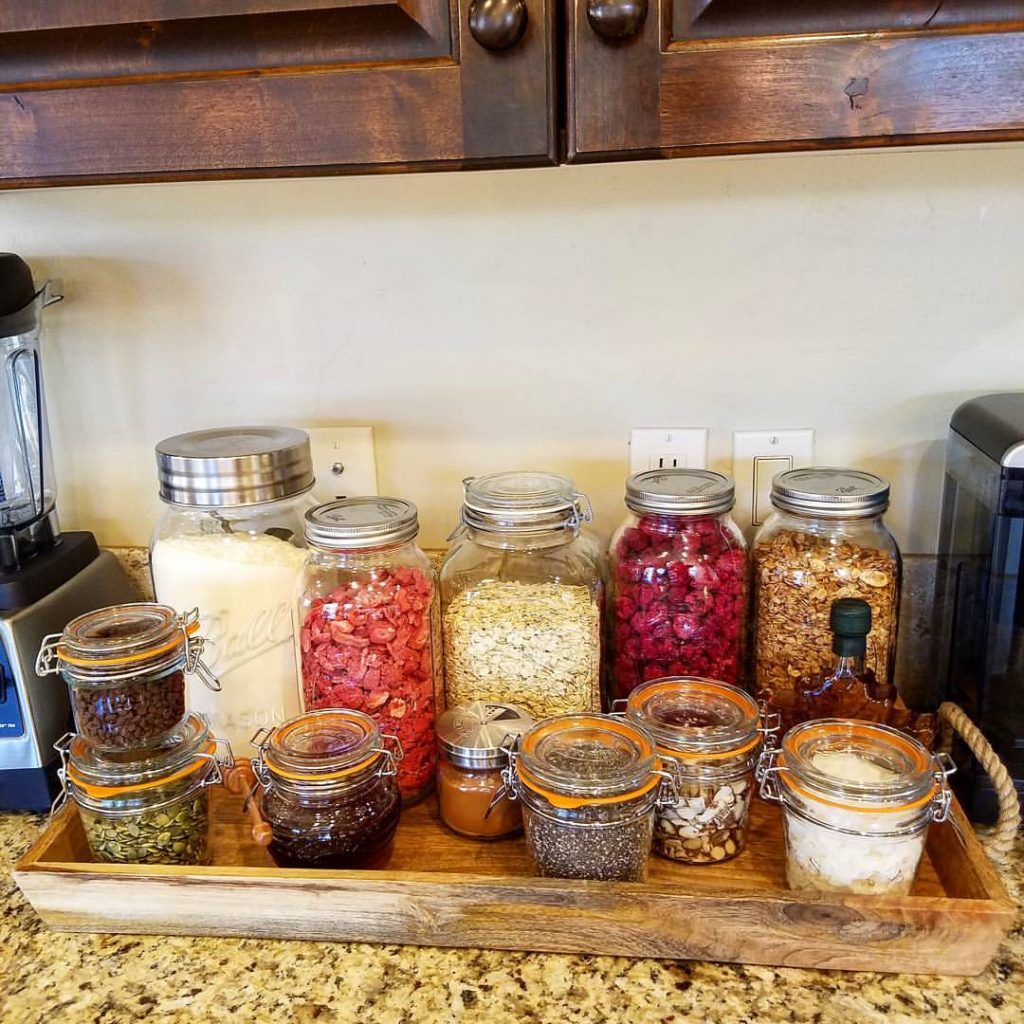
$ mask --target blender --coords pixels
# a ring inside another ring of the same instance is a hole
[[[29,266],[16,254],[0,253],[0,502],[0,810],[48,808],[57,790],[55,742],[70,728],[70,707],[65,687],[37,676],[34,662],[44,635],[60,631],[75,616],[109,604],[138,600],[138,593],[112,553],[100,551],[91,532],[60,532],[39,350],[42,310],[62,298],[59,282],[47,281],[37,291]]]

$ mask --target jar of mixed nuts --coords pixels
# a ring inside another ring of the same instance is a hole
[[[523,827],[520,804],[510,798],[501,770],[508,764],[508,745],[533,726],[533,719],[524,711],[510,704],[475,702],[445,711],[437,723],[440,753],[437,790],[440,816],[443,823],[455,833],[479,839],[496,839],[515,833]]]
[[[787,878],[791,889],[812,891],[902,895],[910,892],[925,845],[929,823],[946,820],[952,798],[946,777],[956,768],[947,754],[931,755],[920,742],[891,727],[849,719],[825,719],[797,725],[786,733],[778,750],[767,751],[758,769],[762,796],[782,804],[787,860]]]
[[[317,506],[305,514],[305,536],[310,551],[300,578],[296,628],[302,684],[302,706],[305,711],[338,707],[362,711],[374,718],[383,732],[396,735],[405,754],[398,769],[398,786],[406,806],[422,798],[433,789],[436,763],[435,703],[441,689],[440,620],[435,574],[428,556],[417,546],[418,518],[416,506],[402,499],[376,496],[344,499]]]
[[[782,472],[772,480],[771,501],[775,510],[756,535],[753,550],[755,630],[754,695],[774,706],[788,721],[797,690],[813,685],[832,662],[830,615],[833,600],[846,597],[860,598],[870,604],[872,623],[868,636],[865,663],[882,687],[892,684],[902,564],[898,545],[882,519],[889,502],[889,484],[880,477],[857,469],[811,468]]]
[[[221,686],[200,658],[205,640],[196,634],[199,627],[197,610],[182,616],[166,605],[151,603],[134,603],[105,607],[74,618],[61,633],[44,637],[35,668],[40,676],[61,672],[68,685],[77,733],[100,751],[128,750],[157,744],[176,729],[186,717],[185,674],[196,673],[209,689],[218,690]]]
[[[580,714],[553,717],[537,725],[523,736],[505,774],[510,788],[522,804],[527,849],[540,876],[641,882],[646,878],[656,807],[666,785],[653,740],[635,725],[609,716]]]
[[[209,825],[209,787],[221,783],[232,764],[231,750],[225,743],[219,753],[204,716],[192,713],[154,744],[130,751],[102,751],[88,743],[82,735],[67,736],[56,745],[64,763],[60,771],[65,793],[77,805],[91,851],[97,860],[114,863],[143,864],[205,864],[210,860]]]
[[[590,519],[589,503],[565,476],[540,472],[508,472],[466,480],[460,527],[441,568],[446,703],[452,707],[478,700],[496,702],[511,701],[539,719],[560,713],[600,710],[600,662],[603,580],[592,542],[581,535],[582,524]]]
[[[258,781],[259,810],[271,829],[269,852],[281,867],[382,868],[390,858],[401,806],[396,777],[400,749],[393,737],[382,737],[372,717],[352,709],[325,709],[304,714],[269,731],[260,729],[252,740],[259,753],[251,762]],[[384,739],[391,740],[397,750],[385,748]]]
[[[754,786],[754,771],[764,743],[758,706],[746,692],[722,682],[694,677],[676,677],[648,682],[633,690],[627,705],[627,718],[653,736],[664,768],[675,775],[676,798],[662,802],[656,818],[653,845],[656,852],[671,859],[693,864],[722,862],[737,855],[745,848]]]
[[[625,501],[630,513],[612,538],[609,554],[610,593],[608,623],[610,701],[627,698],[632,689],[647,680],[678,675],[697,675],[736,684],[744,678],[745,628],[748,611],[747,543],[729,513],[735,501],[733,481],[720,474],[702,469],[669,468],[636,473],[627,480]]]

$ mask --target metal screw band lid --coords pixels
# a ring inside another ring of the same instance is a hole
[[[883,513],[889,506],[890,485],[886,480],[872,473],[853,469],[829,467],[787,470],[776,475],[772,480],[771,502],[778,510],[831,518],[854,518]]]
[[[462,513],[462,524],[473,529],[493,533],[526,534],[565,529],[577,532],[582,523],[591,521],[592,513],[586,496],[576,492],[573,483],[569,478],[555,473],[531,471],[514,471],[469,478],[464,481],[465,492]]]
[[[729,511],[735,503],[735,485],[728,477],[712,471],[700,469],[671,468],[642,471],[629,477],[626,484],[626,506],[636,512],[675,515],[710,515]]]
[[[401,543],[414,539],[419,532],[417,507],[407,500],[391,497],[368,496],[343,499],[316,506],[305,513],[305,536],[308,543],[328,549],[351,550]]]
[[[508,764],[508,757],[502,745],[508,738],[521,735],[533,728],[534,720],[526,711],[513,704],[481,701],[477,701],[447,710],[438,720],[436,726],[439,744],[446,757],[456,765],[471,768],[498,768]]]
[[[314,485],[314,474],[309,438],[305,431],[292,428],[256,426],[252,427],[218,428],[181,434],[163,440],[155,447],[161,498],[167,503],[207,508],[221,508],[263,503],[302,494]]]

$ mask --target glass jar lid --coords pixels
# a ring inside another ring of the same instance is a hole
[[[449,709],[437,720],[436,727],[439,744],[447,759],[459,766],[469,768],[498,768],[507,764],[507,754],[502,745],[511,737],[520,736],[534,726],[534,720],[526,711],[513,704],[480,701],[470,703]]]
[[[99,751],[79,735],[72,736],[67,747],[67,779],[81,792],[90,797],[98,798],[128,794],[186,779],[214,766],[216,742],[210,733],[208,720],[202,715],[192,711],[179,725],[161,740],[146,747],[122,751]]]
[[[773,506],[779,510],[830,518],[854,518],[883,513],[889,506],[890,487],[888,482],[875,474],[859,470],[830,467],[787,470],[773,477],[770,498]]]
[[[211,429],[180,434],[160,441],[155,447],[161,500],[171,504],[205,508],[222,508],[258,504],[295,496],[308,491],[315,482],[309,436],[305,431],[292,428],[256,426]]]
[[[848,810],[903,811],[926,805],[934,798],[940,778],[944,780],[946,770],[920,742],[889,726],[849,719],[822,719],[801,724],[789,730],[783,738],[777,760],[781,785],[800,795],[834,807]]]
[[[583,803],[599,800],[624,801],[646,793],[659,783],[657,754],[653,740],[634,725],[612,717],[595,714],[566,714],[547,719],[522,736],[516,767],[519,779],[523,784],[550,799],[566,798]]]
[[[342,550],[357,550],[401,543],[414,539],[418,533],[418,513],[415,505],[403,499],[389,497],[369,496],[341,499],[316,506],[305,513],[305,535],[307,542],[323,548]]]
[[[276,727],[260,742],[254,741],[260,752],[259,759],[273,777],[281,780],[304,783],[332,782],[356,775],[375,764],[385,753],[381,745],[381,736],[374,720],[370,716],[355,710],[338,708],[313,711],[294,718]]]
[[[698,677],[680,676],[653,680],[635,688],[627,700],[627,718],[653,736],[659,748],[672,756],[684,759],[712,760],[737,756],[755,749],[761,742],[759,709],[753,697],[737,687],[717,681]]]
[[[670,468],[643,471],[632,475],[626,480],[626,506],[638,513],[674,515],[711,515],[729,511],[735,503],[735,486],[733,481],[724,475],[704,469]]]
[[[526,471],[516,471],[491,474],[466,480],[462,517],[464,526],[485,532],[502,533],[533,533],[563,529],[578,530],[583,522],[589,522],[591,518],[590,506],[585,496],[576,491],[570,479],[555,473]]]

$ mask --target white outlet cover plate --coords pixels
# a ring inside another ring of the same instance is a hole
[[[630,433],[630,474],[650,469],[678,467],[683,468],[706,468],[708,432],[707,428],[633,428]]]
[[[772,510],[769,497],[772,478],[776,473],[793,468],[804,468],[813,465],[814,433],[813,429],[790,429],[786,430],[742,430],[733,432],[733,474],[736,485],[736,502],[733,514],[740,526],[757,528],[765,521]]]
[[[319,500],[327,501],[342,497],[377,495],[378,488],[372,426],[350,427],[303,427],[309,433],[316,481],[314,492]],[[340,475],[332,471],[337,464],[345,468]]]

